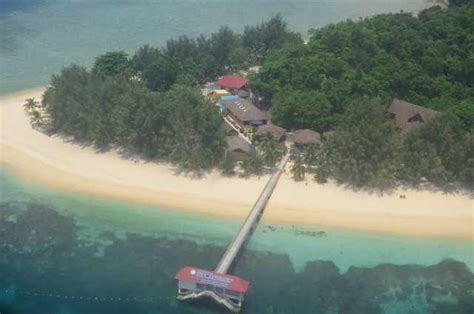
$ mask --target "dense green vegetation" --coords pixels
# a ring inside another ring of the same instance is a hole
[[[333,129],[336,123],[335,116],[343,114],[347,105],[365,96],[378,97],[385,101],[389,101],[396,97],[422,106],[426,106],[437,110],[459,112],[463,119],[468,110],[472,119],[474,101],[474,42],[472,29],[474,29],[474,6],[470,4],[459,7],[453,6],[446,10],[436,7],[423,11],[416,17],[409,13],[387,14],[380,15],[355,22],[349,21],[310,31],[311,37],[307,45],[292,45],[271,53],[264,62],[262,71],[252,79],[252,87],[271,104],[275,121],[288,128],[310,127],[324,131]]]
[[[357,21],[348,21],[311,31],[308,44],[294,44],[272,52],[264,59],[262,70],[251,78],[251,86],[263,99],[270,108],[274,122],[289,129],[309,128],[321,132],[336,131],[321,149],[316,160],[309,165],[319,181],[325,181],[329,177],[354,186],[387,187],[402,182],[418,185],[427,181],[446,189],[450,189],[460,185],[471,185],[473,181],[474,163],[472,132],[474,123],[474,5],[471,1],[453,1],[447,10],[436,7],[423,11],[416,17],[409,13],[383,14]],[[394,97],[443,112],[443,116],[404,136],[399,135],[386,112],[387,107]],[[301,170],[297,167],[297,177],[301,176]]]
[[[225,26],[221,27],[217,32],[212,34],[208,37],[202,36],[194,39],[184,36],[169,40],[164,48],[156,48],[146,45],[140,48],[132,58],[133,67],[142,77],[149,88],[156,91],[166,90],[176,82],[190,77],[201,83],[215,79],[217,76],[237,70],[253,64],[265,56],[270,50],[280,48],[289,43],[302,43],[301,37],[297,34],[289,31],[286,24],[279,15],[268,21],[255,26],[246,26],[243,34],[238,34]]]
[[[131,152],[139,153],[151,158],[163,158],[171,160],[183,168],[194,170],[213,165],[220,160],[224,145],[224,135],[220,125],[220,116],[215,106],[201,96],[198,89],[182,85],[175,85],[168,91],[161,93],[151,91],[141,82],[120,76],[106,77],[99,76],[93,71],[77,66],[71,66],[62,70],[60,74],[53,77],[51,85],[44,94],[43,101],[44,110],[49,114],[52,131],[72,136],[77,140],[92,143],[99,148],[106,148],[112,145],[117,145]]]
[[[471,187],[474,179],[474,153],[472,132],[474,127],[474,6],[471,1],[452,1],[448,9],[433,7],[414,16],[408,13],[384,14],[356,21],[347,21],[310,31],[310,41],[304,45],[300,35],[290,31],[280,16],[258,25],[245,27],[243,34],[238,34],[225,26],[209,36],[194,39],[184,36],[169,40],[162,49],[144,45],[132,57],[121,51],[111,52],[98,56],[91,71],[73,64],[54,76],[41,104],[52,130],[104,148],[115,146],[153,158],[169,160],[186,169],[195,170],[218,165],[225,174],[234,174],[235,164],[224,151],[225,142],[218,110],[204,98],[196,87],[201,83],[214,80],[217,76],[258,64],[263,65],[259,73],[250,75],[251,86],[261,101],[261,105],[269,108],[274,122],[288,129],[309,128],[322,133],[325,140],[321,146],[307,146],[299,157],[294,158],[292,168],[295,179],[300,180],[306,175],[313,175],[321,183],[330,178],[355,187],[388,188],[401,183],[416,185],[430,183],[447,190],[463,186]],[[438,117],[402,136],[387,113],[387,106],[394,97],[443,112]],[[262,173],[264,166],[273,166],[281,155],[276,142],[269,138],[257,144],[259,153],[241,164],[244,174]],[[44,124],[32,99],[26,106],[34,123],[38,126]]]
[[[223,27],[208,37],[203,36],[193,39],[184,36],[169,40],[164,48],[156,48],[146,45],[142,47],[130,58],[124,51],[108,52],[97,57],[91,70],[74,65],[65,68],[58,74],[53,76],[50,86],[44,95],[41,107],[33,99],[24,104],[33,125],[40,126],[47,120],[49,129],[53,132],[62,133],[84,143],[90,143],[101,149],[118,146],[128,152],[142,154],[149,158],[158,158],[170,161],[185,169],[193,171],[221,164],[225,172],[232,173],[235,164],[224,158],[225,136],[221,128],[221,118],[218,109],[203,96],[197,87],[199,83],[214,79],[219,75],[239,69],[264,56],[268,50],[283,47],[288,40],[301,41],[298,35],[289,32],[285,23],[279,15],[267,22],[254,26],[247,27],[242,35],[237,34],[227,27]],[[261,158],[255,158],[247,165],[247,169],[257,172],[262,169]]]

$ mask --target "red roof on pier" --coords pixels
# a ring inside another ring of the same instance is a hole
[[[248,84],[248,80],[243,77],[234,75],[229,75],[221,77],[218,81],[217,80],[214,84],[225,88],[232,88],[239,89]]]
[[[196,283],[210,285],[241,293],[244,293],[248,290],[249,282],[245,280],[235,276],[205,270],[189,266],[187,266],[180,269],[176,275],[174,279],[181,280]]]

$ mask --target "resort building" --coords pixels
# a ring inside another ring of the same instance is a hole
[[[187,266],[179,270],[175,277],[178,281],[178,299],[183,300],[190,299],[202,296],[207,296],[215,299],[218,303],[222,303],[229,308],[239,310],[242,305],[246,291],[248,290],[249,282],[238,277],[226,274],[209,271],[193,267]]]
[[[309,129],[301,129],[303,130],[298,130],[294,132],[293,133],[289,139],[292,142],[297,146],[302,147],[308,145],[320,145],[321,143],[321,136],[319,133]]]
[[[237,124],[241,127],[250,126],[257,126],[262,125],[267,123],[268,119],[268,115],[262,111],[249,101],[244,99],[239,98],[232,100],[225,100],[221,101],[221,105],[223,109],[227,112],[234,121]]]
[[[251,155],[255,153],[255,147],[239,136],[235,135],[236,136],[229,136],[226,138],[227,144],[227,152],[231,154],[233,159],[237,161],[241,161],[248,160]]]
[[[246,87],[248,83],[247,79],[243,77],[235,75],[227,75],[222,77],[214,83],[216,84],[215,85],[219,86],[224,89],[226,89],[233,92],[234,93],[238,93],[238,91]]]
[[[255,136],[258,138],[263,138],[270,135],[271,136],[277,141],[281,141],[284,140],[286,134],[286,130],[285,129],[273,124],[269,123],[267,123],[267,124],[259,126],[256,132],[255,131]]]
[[[413,127],[424,123],[438,115],[440,112],[420,106],[398,99],[394,99],[388,110],[390,115],[394,120],[396,125],[402,132],[406,132]]]

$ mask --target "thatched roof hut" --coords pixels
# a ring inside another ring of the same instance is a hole
[[[307,129],[301,129],[303,130],[298,130],[294,132],[290,138],[290,139],[294,144],[301,145],[317,144],[321,144],[321,137],[320,133]]]
[[[420,106],[398,99],[394,99],[388,110],[392,118],[394,118],[396,124],[399,129],[404,132],[415,126],[428,121],[433,118],[441,112]]]
[[[279,141],[283,138],[286,133],[285,129],[273,124],[267,123],[269,124],[259,126],[254,136],[261,137],[259,138],[264,137],[270,135],[276,140]]]
[[[249,158],[249,156],[255,152],[255,150],[254,146],[239,136],[229,136],[226,138],[227,144],[227,150],[232,153],[233,158],[236,160],[245,160]]]

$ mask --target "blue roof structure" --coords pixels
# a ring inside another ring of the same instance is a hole
[[[239,96],[237,95],[228,95],[226,96],[221,96],[220,100],[222,101],[231,100],[235,100],[239,99]]]

